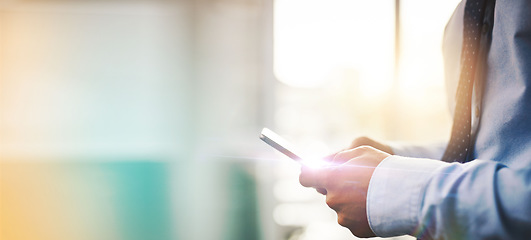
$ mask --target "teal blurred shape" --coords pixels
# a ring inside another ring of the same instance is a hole
[[[119,220],[119,225],[123,239],[132,240],[167,240],[172,239],[172,234],[171,213],[170,209],[171,203],[169,191],[169,175],[168,164],[163,162],[143,161],[121,161],[119,162],[98,164],[98,168],[102,171],[108,171],[112,177],[110,180],[112,183],[116,192],[115,210]]]
[[[227,231],[224,238],[226,240],[246,240],[250,239],[257,240],[261,239],[260,225],[259,220],[256,181],[253,175],[248,172],[249,166],[239,163],[231,163],[228,167],[228,197],[229,209],[225,229]]]

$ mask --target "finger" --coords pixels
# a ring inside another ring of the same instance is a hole
[[[332,162],[335,163],[339,164],[344,163],[354,158],[356,158],[362,155],[367,150],[368,146],[361,146],[363,147],[359,147],[352,149],[340,152],[341,153],[336,154]]]
[[[351,150],[352,149],[345,149],[333,155],[330,155],[328,160],[327,161],[331,163],[337,164],[341,164],[347,162],[345,161],[349,161],[348,160],[344,152],[347,152]],[[340,157],[337,156],[340,155]]]
[[[323,160],[330,162],[334,159],[335,156],[338,152],[331,154],[324,157],[323,156]]]
[[[371,145],[371,146],[376,142],[370,138],[364,136],[354,139],[351,143],[349,149],[351,149],[366,145]]]
[[[306,187],[316,187],[318,180],[318,170],[316,169],[303,166],[301,168],[301,172],[299,176],[299,180],[300,184]]]
[[[316,188],[316,191],[321,194],[323,195],[327,195],[327,190],[323,188]]]
[[[326,172],[325,168],[311,168],[303,166],[302,166],[300,175],[299,176],[299,181],[303,186],[308,187],[321,188],[325,188],[325,184]]]

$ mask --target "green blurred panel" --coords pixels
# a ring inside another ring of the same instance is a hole
[[[180,184],[176,202],[176,215],[179,225],[179,240],[200,240],[204,239],[213,240],[262,240],[259,221],[256,182],[254,174],[255,164],[234,160],[230,160],[226,159],[208,159],[211,161],[197,161],[180,164],[177,171],[179,176],[178,184]]]
[[[119,162],[115,163],[98,165],[98,168],[103,171],[107,171],[113,175],[112,183],[116,191],[115,209],[119,217],[121,231],[125,239],[136,240],[142,240],[146,239],[159,240],[171,239],[170,205],[168,182],[168,172],[166,164],[162,163],[146,162]]]
[[[225,240],[245,240],[250,239],[259,240],[261,235],[259,229],[256,184],[255,178],[248,172],[244,165],[238,164],[230,164],[228,171],[229,210],[229,214],[226,228],[227,232],[225,236]]]

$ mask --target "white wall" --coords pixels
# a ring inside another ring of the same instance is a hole
[[[41,158],[45,155],[53,156],[76,155],[99,155],[158,154],[181,148],[186,139],[184,127],[188,120],[190,69],[190,24],[186,6],[182,3],[152,2],[148,1],[131,4],[123,2],[98,2],[82,1],[72,2],[40,1],[36,2],[16,1],[2,7],[0,14],[1,20],[1,103],[2,122],[0,126],[4,154],[18,156],[35,155]]]

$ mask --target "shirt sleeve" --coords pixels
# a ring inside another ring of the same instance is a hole
[[[525,239],[531,235],[531,168],[517,169],[512,169],[502,164],[492,161],[475,160],[464,164],[458,163],[448,163],[427,159],[410,158],[398,156],[391,156],[382,161],[374,172],[370,182],[367,198],[367,213],[370,227],[377,236],[388,237],[408,234],[424,239]]]
[[[442,142],[425,145],[419,145],[403,144],[395,142],[392,142],[388,144],[396,155],[407,157],[421,158],[436,159],[441,159],[447,146],[447,142]]]

